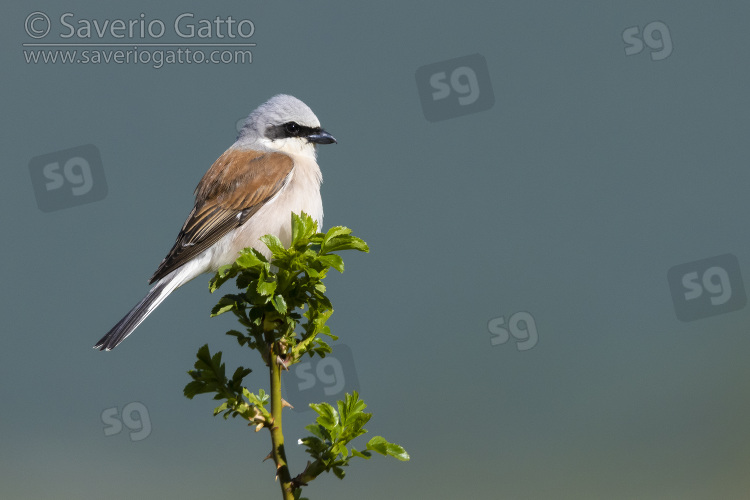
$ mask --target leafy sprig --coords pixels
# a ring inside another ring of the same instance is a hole
[[[402,447],[377,436],[369,440],[361,452],[349,444],[367,431],[364,427],[373,414],[363,412],[366,406],[356,391],[337,402],[337,407],[324,403],[310,405],[318,415],[315,423],[305,427],[312,434],[301,440],[311,458],[303,472],[292,478],[286,459],[282,426],[282,408],[290,404],[281,398],[280,376],[282,371],[301,360],[304,355],[324,357],[333,350],[328,342],[338,340],[326,323],[334,311],[323,282],[331,268],[343,273],[344,261],[337,253],[343,250],[369,251],[367,244],[344,227],[333,227],[325,233],[317,232],[317,223],[309,216],[292,214],[290,247],[286,248],[277,236],[267,235],[261,238],[272,254],[270,260],[253,248],[244,249],[233,264],[221,267],[210,281],[209,288],[212,293],[233,278],[240,292],[223,295],[211,311],[212,317],[232,311],[243,328],[226,332],[241,346],[259,351],[270,375],[270,393],[261,389],[256,393],[250,392],[242,383],[251,370],[240,366],[228,378],[221,351],[211,355],[207,344],[199,349],[193,370],[188,372],[192,380],[184,389],[185,396],[192,399],[196,394],[213,394],[213,398],[222,403],[214,409],[214,415],[240,417],[258,429],[268,428],[271,434],[272,452],[265,458],[273,458],[284,499],[300,499],[302,487],[322,473],[331,471],[342,480],[345,475],[344,469],[354,457],[369,459],[374,452],[404,461],[410,457]]]

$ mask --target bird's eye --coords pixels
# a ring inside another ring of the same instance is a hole
[[[300,127],[297,123],[293,122],[290,122],[285,124],[285,129],[287,133],[291,136],[297,136],[300,132]]]

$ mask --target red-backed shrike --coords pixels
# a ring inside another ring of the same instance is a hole
[[[309,107],[290,95],[277,95],[251,112],[235,143],[215,161],[195,189],[195,203],[172,248],[149,281],[154,286],[143,299],[93,347],[102,350],[111,350],[126,338],[174,290],[201,274],[216,271],[220,266],[232,263],[244,247],[253,247],[268,257],[271,251],[258,239],[265,234],[274,234],[287,246],[291,241],[291,213],[307,212],[322,227],[323,210],[320,189],[322,176],[316,161],[316,144],[336,143],[334,137],[322,129],[318,119]]]

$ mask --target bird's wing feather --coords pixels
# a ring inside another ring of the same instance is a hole
[[[180,232],[174,245],[149,281],[151,283],[165,276],[208,248],[233,229],[243,224],[280,191],[289,179],[293,166],[293,159],[284,153],[229,149],[212,165],[195,189],[195,204]]]

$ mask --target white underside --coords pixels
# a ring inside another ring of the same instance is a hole
[[[286,247],[291,243],[291,213],[305,212],[318,222],[318,230],[322,229],[323,211],[320,189],[321,176],[319,168],[314,159],[307,156],[295,156],[295,165],[290,175],[290,179],[280,191],[243,225],[231,231],[210,247],[159,281],[170,280],[170,292],[205,272],[214,272],[220,267],[234,262],[242,248],[253,247],[270,259],[270,250],[258,239],[267,234],[275,234]]]

